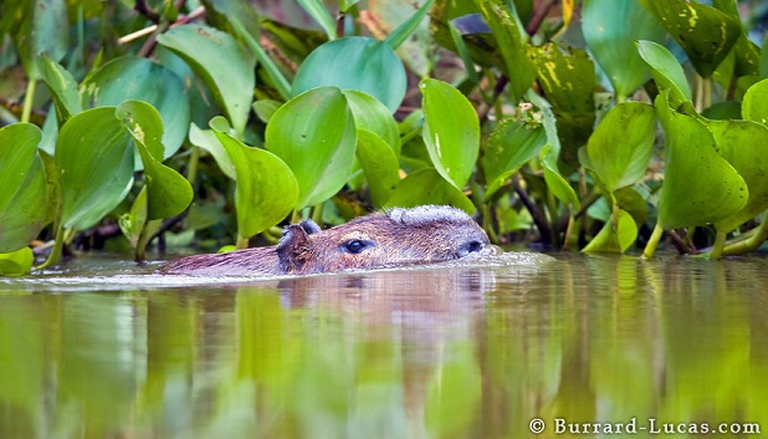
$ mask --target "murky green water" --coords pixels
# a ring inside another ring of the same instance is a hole
[[[578,431],[638,430],[631,437],[689,437],[689,430],[725,429],[708,437],[741,437],[730,432],[768,431],[768,258],[715,261],[668,258],[648,262],[630,258],[561,257],[556,263],[538,264],[521,260],[508,266],[376,272],[223,285],[204,280],[167,279],[117,272],[113,263],[90,265],[105,276],[90,279],[66,273],[52,273],[43,278],[0,280],[0,438],[532,438],[538,417],[547,425],[539,437],[594,437],[570,433],[565,422],[587,422]]]

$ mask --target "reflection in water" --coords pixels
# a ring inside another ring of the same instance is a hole
[[[675,258],[650,262],[629,258],[563,256],[557,263],[532,262],[481,268],[477,266],[347,274],[222,285],[161,288],[138,276],[119,291],[111,286],[66,283],[66,288],[43,287],[46,279],[0,282],[0,438],[156,438],[262,437],[299,438],[487,438],[530,437],[529,422],[537,417],[548,423],[542,437],[576,437],[555,432],[555,418],[598,424],[636,421],[639,428],[654,418],[660,430],[663,423],[758,423],[768,429],[768,320],[766,316],[768,261],[758,258],[718,262]]]

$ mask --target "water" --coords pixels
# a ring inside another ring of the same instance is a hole
[[[66,270],[20,279],[0,279],[0,438],[405,438],[702,437],[688,432],[726,427],[717,437],[761,437],[747,432],[768,431],[768,258],[712,261],[670,257],[647,261],[622,257],[559,256],[557,261],[506,255],[464,266],[342,274],[266,281],[158,277],[120,261],[81,259]],[[602,434],[618,428],[636,430],[637,434]],[[546,424],[541,435],[530,433],[540,427],[537,418]]]

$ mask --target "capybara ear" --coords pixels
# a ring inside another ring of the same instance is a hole
[[[310,244],[308,234],[302,223],[301,225],[292,224],[284,228],[282,236],[277,247],[277,252],[279,259],[281,270],[286,273],[301,273],[310,256]]]
[[[300,223],[301,228],[308,234],[312,234],[320,232],[321,230],[320,226],[314,221],[312,219],[308,219],[303,221]]]

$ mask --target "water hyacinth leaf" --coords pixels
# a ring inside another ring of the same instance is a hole
[[[450,205],[463,210],[469,214],[474,213],[475,208],[471,201],[459,190],[445,179],[433,168],[422,168],[410,174],[398,184],[387,202],[387,207],[413,207],[426,204]]]
[[[638,52],[642,58],[651,68],[652,75],[658,86],[660,91],[666,90],[670,90],[670,102],[676,107],[683,102],[692,101],[692,94],[682,67],[675,57],[663,46],[652,41],[644,41],[637,41],[637,48]]]
[[[387,108],[379,101],[371,96],[359,91],[349,90],[343,91],[355,120],[355,124],[358,129],[366,129],[374,133],[387,143],[398,157],[401,149],[401,144],[399,132],[397,124],[394,118]]]
[[[337,38],[336,31],[336,22],[330,14],[321,0],[297,0],[301,6],[315,21],[325,32],[329,40],[334,40]]]
[[[394,50],[396,50],[415,32],[433,4],[435,0],[427,0],[418,10],[387,36],[387,37],[384,41]]]
[[[742,104],[742,114],[745,119],[768,125],[768,78],[760,81],[748,88],[744,96]]]
[[[84,80],[81,86],[83,103],[84,107],[118,106],[126,100],[133,99],[148,102],[158,110],[162,117],[162,125],[166,129],[161,143],[165,146],[163,159],[169,158],[178,151],[187,135],[190,121],[190,113],[189,102],[181,79],[170,70],[145,58],[127,56],[115,59],[105,64]],[[135,170],[143,169],[140,155],[136,151],[135,158]]]
[[[741,29],[738,21],[724,13],[710,6],[695,1],[675,0],[658,1],[654,0],[639,0],[641,4],[653,14],[667,31],[682,47],[696,70],[702,77],[708,78],[727,55],[741,34]]]
[[[516,122],[510,119],[505,119],[499,123],[487,140],[485,154],[482,160],[483,168],[488,186],[485,195],[485,201],[490,200],[493,196],[512,174],[516,172],[527,162],[538,155],[546,143],[546,135],[543,128]]]
[[[294,97],[309,90],[322,86],[332,86],[346,90],[350,89],[367,93],[380,101],[393,113],[398,109],[404,98],[407,84],[404,66],[391,47],[384,42],[364,37],[346,37],[320,45],[305,59],[298,70],[294,79],[291,92]]]
[[[269,122],[269,120],[277,109],[282,105],[282,102],[274,100],[268,99],[262,99],[253,103],[252,107],[258,118],[265,124]]]
[[[357,136],[358,140],[356,154],[367,180],[371,198],[374,206],[378,208],[383,207],[397,184],[400,182],[399,173],[399,163],[397,157],[391,147],[378,134],[363,128],[358,128]]]
[[[562,202],[573,206],[577,209],[581,209],[581,204],[575,191],[568,182],[561,174],[557,166],[557,157],[554,152],[554,149],[548,144],[542,151],[541,157],[545,181],[549,190]]]
[[[638,54],[635,47],[635,41],[642,40],[661,41],[666,33],[652,15],[635,0],[616,1],[612,0],[585,0],[582,7],[583,33],[591,54],[608,77],[618,98],[626,98],[650,78],[650,71]]]
[[[506,66],[506,72],[509,79],[513,102],[519,101],[532,84],[536,77],[534,67],[527,53],[528,47],[528,38],[524,28],[517,16],[510,13],[507,9],[491,0],[476,0],[484,18],[497,42]]]
[[[555,109],[562,113],[569,113],[579,115],[585,114],[590,115],[594,121],[595,104],[594,99],[594,85],[596,81],[593,63],[584,50],[567,47],[561,47],[551,42],[545,46],[532,48],[529,52],[540,83],[547,99]]]
[[[323,202],[338,192],[348,180],[353,166],[355,157],[356,131],[354,119],[346,98],[340,90],[334,87],[321,87],[304,93],[290,100],[275,112],[266,128],[265,139],[265,147],[285,162],[293,172],[299,184],[299,197],[296,208],[300,209]]]
[[[163,145],[161,141],[163,133],[163,127],[161,117],[158,111],[147,102],[131,100],[123,103],[117,107],[114,116],[119,119],[132,135],[136,146],[140,153],[143,164],[147,190],[147,219],[152,220],[168,218],[180,214],[191,204],[194,194],[192,187],[188,181],[179,173],[161,162],[163,155]]]
[[[750,121],[734,120],[732,121],[707,121],[707,126],[714,136],[721,156],[731,164],[747,184],[749,197],[746,206],[742,209],[725,219],[715,223],[718,230],[727,233],[756,216],[768,208],[768,143],[768,126]]]
[[[59,64],[47,56],[43,55],[38,58],[38,66],[41,78],[45,83],[51,93],[59,126],[63,125],[69,117],[82,111],[82,107],[76,82],[70,73]]]
[[[60,131],[56,146],[55,161],[61,172],[60,178],[63,202],[62,221],[65,229],[83,230],[94,224],[118,205],[127,194],[132,184],[134,168],[134,155],[131,137],[120,121],[114,117],[115,107],[100,107],[84,111],[70,118]]]
[[[21,187],[36,156],[37,147],[42,139],[42,133],[38,127],[29,123],[17,123],[0,128],[0,185],[3,189],[0,193],[0,211],[4,210],[14,195],[16,190]]]
[[[34,261],[34,256],[32,250],[28,247],[23,247],[15,251],[4,253],[0,253],[0,276],[15,277],[21,276],[30,272]]]
[[[467,183],[474,169],[479,152],[480,136],[479,120],[473,106],[463,94],[450,84],[434,79],[425,79],[420,82],[419,87],[423,97],[423,108],[425,121],[422,136],[434,167],[445,179],[459,189]]]
[[[632,216],[626,212],[620,209],[618,217],[618,225],[616,226],[610,221],[606,222],[600,231],[581,251],[585,253],[596,253],[600,252],[607,253],[623,253],[635,242],[638,232],[638,228]]]
[[[641,225],[645,223],[648,217],[648,203],[639,192],[632,187],[627,186],[619,189],[613,193],[616,204],[620,209],[630,214],[635,221],[636,224]]]
[[[215,133],[211,130],[202,130],[193,123],[190,127],[189,139],[191,144],[204,150],[211,154],[221,170],[225,175],[233,180],[236,180],[235,166],[221,143]]]
[[[604,117],[590,138],[586,148],[589,164],[584,164],[593,170],[609,191],[615,190],[633,184],[644,175],[652,155],[655,136],[655,113],[652,106],[638,102],[626,102],[618,105],[609,111]]]
[[[344,12],[348,11],[348,9],[357,4],[360,0],[340,0],[339,2],[339,6],[340,10]]]
[[[745,207],[748,199],[748,191],[746,183],[738,173],[717,151],[714,137],[702,122],[691,116],[678,113],[669,108],[668,92],[659,95],[656,100],[657,113],[664,129],[666,138],[665,157],[666,169],[659,206],[658,223],[665,230],[681,227],[699,226],[720,221],[727,218]]]
[[[748,32],[744,27],[739,14],[737,3],[731,0],[712,0],[712,6],[726,14],[739,24],[740,30],[739,36],[735,44],[731,53],[735,56],[735,76],[755,75],[759,75],[759,66],[761,54],[760,47],[750,41]]]
[[[230,17],[237,17],[237,21],[243,24],[249,35],[258,41],[261,35],[261,21],[259,15],[251,4],[246,0],[202,0],[201,3],[205,6],[206,12],[206,22],[221,30],[228,31],[233,27]]]
[[[235,198],[237,212],[238,234],[243,237],[251,237],[280,222],[296,207],[299,195],[299,185],[288,165],[276,155],[262,149],[248,146],[232,136],[228,122],[223,117],[216,117],[211,122],[211,127],[228,154],[237,174]]]
[[[119,217],[118,224],[123,234],[129,241],[132,247],[136,248],[138,245],[148,219],[148,211],[147,184],[140,191],[131,207],[129,211]]]
[[[40,74],[36,60],[40,54],[45,54],[53,60],[58,61],[64,57],[69,49],[69,39],[70,33],[66,2],[62,0],[35,0],[26,2],[21,8],[21,16],[16,16],[16,20],[22,19],[20,27],[15,36],[19,56],[29,77],[33,80],[40,79]]]
[[[207,26],[189,24],[171,29],[166,33],[158,36],[157,41],[184,59],[212,93],[216,102],[225,112],[239,136],[243,134],[249,114],[252,92],[255,86],[255,56],[233,37],[228,34]]]

